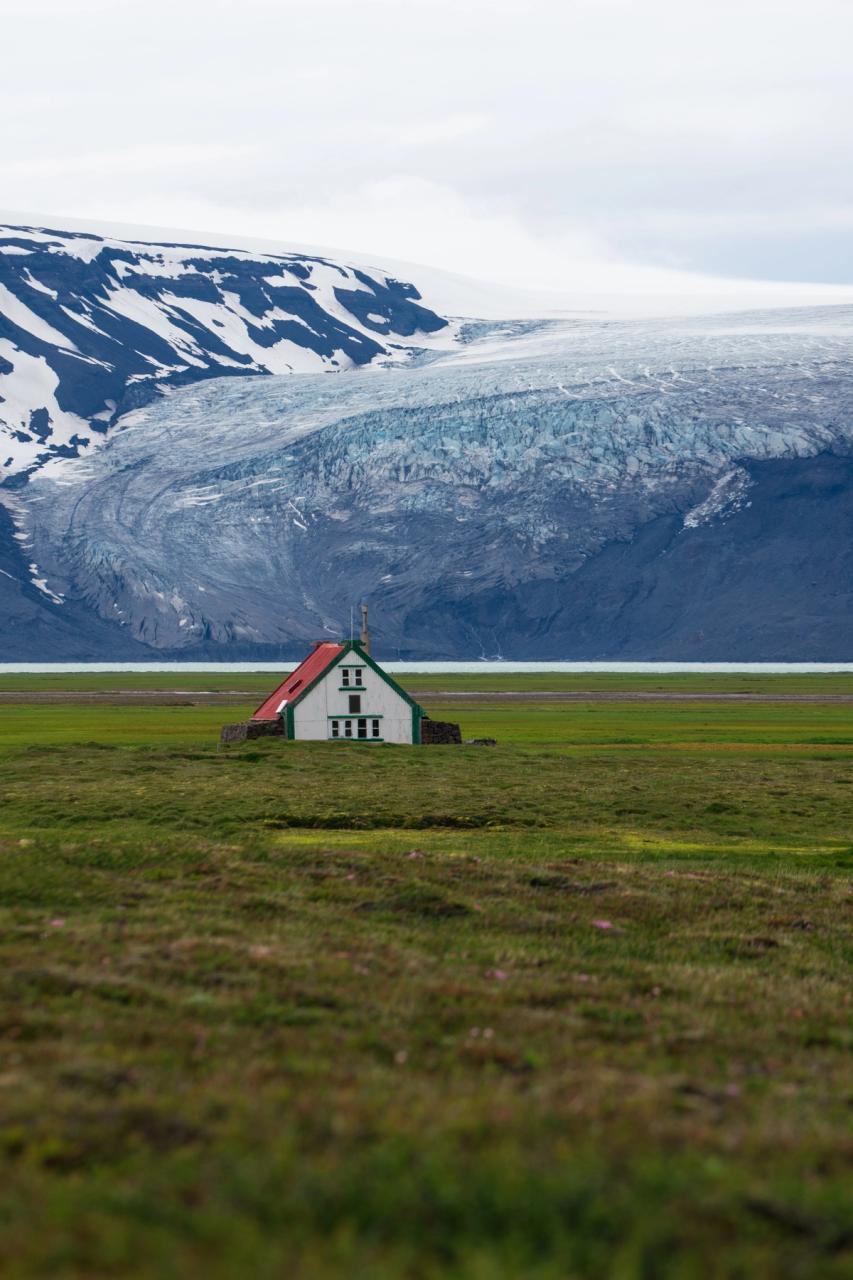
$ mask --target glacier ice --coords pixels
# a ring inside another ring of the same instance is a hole
[[[761,465],[850,454],[853,377],[850,356],[853,308],[833,307],[673,321],[531,321],[470,325],[450,349],[423,351],[410,364],[366,368],[341,377],[307,373],[259,379],[216,378],[181,388],[124,416],[103,447],[78,460],[59,458],[43,466],[20,493],[16,520],[52,593],[82,601],[103,619],[118,617],[125,634],[162,652],[265,652],[345,629],[350,603],[369,596],[386,650],[446,657],[528,644],[527,653],[545,651],[567,633],[567,600],[592,563],[613,563],[631,588],[630,554],[656,555],[657,578],[688,544],[742,510]],[[660,552],[649,552],[647,531],[667,528]],[[762,472],[777,493],[779,472]],[[607,580],[594,588],[607,600]]]

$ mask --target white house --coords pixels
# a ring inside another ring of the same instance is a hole
[[[284,736],[292,740],[336,740],[358,742],[383,742],[421,744],[421,723],[427,714],[370,656],[361,643],[350,641],[345,643],[319,642],[307,657],[261,705],[252,716],[252,722],[283,722]]]

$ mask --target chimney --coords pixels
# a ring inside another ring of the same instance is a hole
[[[364,651],[368,654],[370,653],[370,642],[368,626],[368,606],[363,603],[361,607],[362,619],[362,627],[360,637],[360,644]]]

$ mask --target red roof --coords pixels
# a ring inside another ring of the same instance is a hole
[[[276,720],[282,712],[283,705],[296,700],[338,657],[344,650],[344,645],[331,642],[319,642],[308,656],[276,689],[257,709],[252,716],[252,720]]]

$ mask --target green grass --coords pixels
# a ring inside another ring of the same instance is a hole
[[[754,674],[698,673],[644,674],[539,672],[535,673],[502,673],[422,674],[413,672],[395,676],[406,688],[434,692],[444,691],[635,691],[688,692],[853,694],[853,673]],[[275,672],[126,672],[31,673],[23,674],[0,673],[0,691],[94,691],[127,690],[245,691],[261,698],[269,692],[279,678]],[[281,679],[289,672],[286,663],[282,668]]]
[[[0,706],[0,1274],[11,1277],[420,1278],[427,1280],[799,1280],[850,1275],[853,1247],[849,1210],[850,888],[853,776],[849,709],[832,705],[497,704],[430,708],[462,722],[465,734],[498,736],[497,748],[370,748],[263,741],[217,751],[216,728],[241,708]]]
[[[800,745],[804,749],[827,744],[853,746],[853,706],[843,703],[763,703],[671,702],[639,704],[596,702],[542,703],[520,701],[489,703],[488,698],[451,703],[429,694],[422,701],[432,718],[459,721],[465,737],[496,737],[503,743],[520,742],[561,745],[695,744]],[[26,745],[58,746],[93,741],[113,745],[194,745],[214,751],[221,723],[248,717],[255,710],[256,702],[221,706],[101,706],[69,704],[0,704],[0,753]]]

